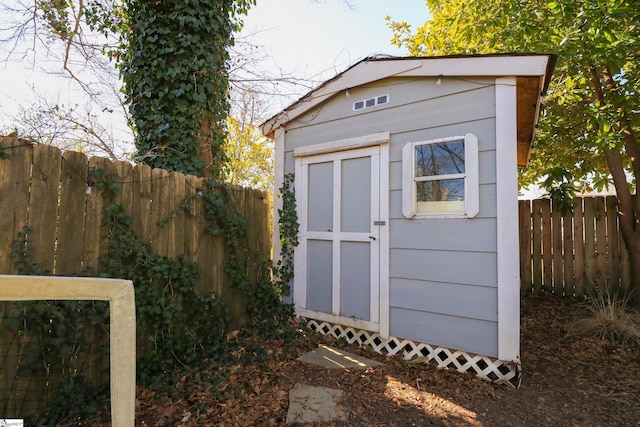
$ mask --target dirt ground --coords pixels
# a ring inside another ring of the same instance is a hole
[[[445,371],[423,364],[411,364],[398,357],[385,357],[365,347],[353,347],[309,332],[294,342],[269,341],[257,343],[268,348],[269,358],[259,363],[234,366],[227,380],[215,390],[203,389],[195,378],[184,378],[176,385],[180,398],[171,399],[144,389],[138,389],[137,426],[187,426],[202,425],[231,426],[284,426],[288,407],[288,392],[297,383],[343,389],[345,397],[340,404],[349,412],[349,421],[318,424],[325,426],[619,426],[640,425],[640,343],[615,345],[597,338],[567,337],[567,326],[589,313],[575,299],[539,294],[523,298],[521,344],[523,375],[521,387],[517,390],[478,379],[471,375]],[[297,357],[315,348],[321,342],[383,362],[384,366],[365,370],[329,370],[296,361]],[[84,425],[101,425],[98,420],[86,420]]]

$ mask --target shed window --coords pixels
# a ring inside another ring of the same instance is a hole
[[[479,211],[478,165],[478,147],[477,138],[471,134],[435,140],[407,143],[403,149],[403,213],[405,217],[474,217]]]

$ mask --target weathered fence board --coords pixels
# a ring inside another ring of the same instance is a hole
[[[613,196],[607,196],[605,200],[606,210],[606,234],[608,251],[607,252],[607,274],[608,280],[612,283],[619,283],[619,269],[618,267],[620,262],[619,235],[617,228],[617,198]]]
[[[152,170],[149,166],[142,164],[138,164],[133,168],[132,196],[132,227],[137,233],[142,242],[148,244],[151,242],[150,237],[151,223],[150,218],[151,214],[152,194]]]
[[[552,262],[553,282],[551,286],[554,292],[561,294],[563,293],[564,268],[563,257],[563,243],[566,236],[563,236],[563,229],[562,224],[563,218],[561,213],[557,210],[556,205],[552,203],[551,215],[552,239]]]
[[[574,240],[573,244],[574,248],[574,263],[575,267],[574,274],[574,292],[577,294],[582,295],[584,291],[585,270],[584,269],[585,252],[584,235],[584,213],[582,199],[575,199],[572,204],[573,218],[573,232]],[[565,288],[566,293],[571,294],[570,290]]]
[[[528,200],[519,200],[519,238],[520,246],[519,244],[520,264],[522,269],[521,274],[522,282],[521,286],[524,288],[530,288],[533,286],[532,271],[532,237],[529,231],[532,226],[532,221],[531,202]]]
[[[0,184],[1,193],[10,203],[0,203],[0,233],[2,233],[2,247],[0,255],[0,261],[5,269],[12,274],[17,274],[18,270],[10,255],[13,251],[12,245],[13,241],[28,223],[29,189],[33,150],[32,146],[23,146],[16,150],[11,162],[4,169],[1,175],[6,181]]]
[[[562,295],[569,295],[573,292],[575,271],[574,273],[574,246],[573,225],[572,216],[567,212],[562,215],[563,255],[562,253],[563,263],[563,268],[564,274],[563,279],[563,283],[559,283],[559,286],[562,290]]]
[[[530,251],[520,256],[521,286],[523,290],[537,290],[542,289],[562,295],[588,296],[596,290],[610,292],[627,289],[629,285],[630,267],[628,255],[620,234],[617,209],[617,200],[615,196],[599,197],[575,198],[570,212],[561,213],[546,199],[520,202],[520,251]],[[523,220],[530,215],[531,221]],[[528,241],[532,242],[530,247]]]
[[[33,231],[30,236],[31,244],[31,253],[34,259],[38,260],[38,270],[44,273],[49,274],[54,271],[54,262],[56,231],[55,219],[57,214],[61,168],[62,159],[57,149],[49,146],[39,145],[34,148],[33,161],[33,170],[31,180],[29,226]]]
[[[56,275],[78,275],[82,270],[83,245],[85,202],[88,177],[88,159],[84,154],[67,150],[63,155],[59,210],[56,264]]]

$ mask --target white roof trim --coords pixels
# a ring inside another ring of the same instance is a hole
[[[433,57],[409,59],[401,58],[363,60],[304,96],[300,100],[268,120],[262,126],[263,134],[268,135],[278,128],[313,108],[339,92],[385,78],[394,76],[398,77],[471,76],[487,76],[491,77],[514,76],[545,76],[551,55],[530,55],[465,56],[457,57]]]
[[[298,147],[294,149],[294,157],[301,157],[335,152],[368,147],[388,143],[390,139],[390,133],[385,131],[373,134],[339,140],[316,144],[308,146]]]

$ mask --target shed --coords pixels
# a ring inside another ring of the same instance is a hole
[[[517,169],[528,162],[542,99],[556,61],[553,54],[503,54],[435,57],[398,57],[378,56],[365,58],[315,89],[261,125],[264,134],[275,139],[275,189],[280,189],[287,174],[293,174],[300,243],[295,249],[292,297],[297,315],[307,319],[311,328],[392,354],[401,353],[407,358],[421,357],[442,367],[472,373],[490,380],[518,385],[520,380],[520,306]],[[274,231],[275,257],[279,254],[278,226]],[[276,214],[283,200],[276,196]]]

